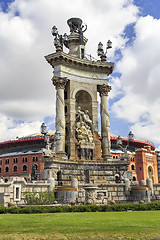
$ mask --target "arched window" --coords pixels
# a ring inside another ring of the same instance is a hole
[[[36,171],[38,169],[38,165],[37,164],[34,164],[35,166]]]
[[[131,166],[131,170],[135,170],[135,166],[132,164]]]
[[[133,181],[136,181],[136,177],[134,175],[133,177]]]
[[[119,174],[115,174],[115,182],[118,183],[120,182],[120,179]]]
[[[5,169],[6,174],[8,171],[9,173],[9,169],[8,165]]]
[[[153,169],[150,165],[148,168],[148,177],[152,179],[153,177]]]
[[[27,165],[23,165],[22,171],[27,171]]]
[[[13,168],[13,172],[17,172],[17,166],[14,166]]]
[[[0,169],[0,175],[1,173],[1,167]]]

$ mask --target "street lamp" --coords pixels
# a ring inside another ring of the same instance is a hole
[[[118,146],[120,146],[121,149],[122,145],[122,139],[120,135],[117,137],[117,138],[116,142]]]
[[[112,43],[109,39],[107,43],[106,51],[104,53],[103,44],[100,42],[99,41],[97,52],[98,56],[100,56],[102,62],[106,61],[104,62],[106,62],[107,55],[106,57],[107,51],[108,49],[112,48]]]
[[[128,135],[128,141],[134,140],[134,135],[131,130]]]
[[[63,34],[65,35],[59,35],[58,31],[56,26],[54,26],[53,25],[52,30],[51,32],[54,37],[54,44],[56,48],[56,51],[61,51],[63,50],[63,46],[64,42],[68,40],[68,37],[66,33]]]
[[[49,146],[49,135],[47,131],[47,127],[44,122],[43,124],[42,122],[41,129],[41,134],[43,134],[45,139],[46,147],[47,149]]]
[[[44,122],[43,124],[42,122],[41,128],[41,132],[44,136],[47,132],[47,127]]]
[[[118,136],[116,142],[117,146],[120,147],[121,151],[122,149],[123,155],[121,156],[126,157],[128,158],[127,149],[129,146],[129,142],[132,140],[134,140],[134,134],[130,131],[128,135],[128,137],[127,144],[125,148],[123,148],[122,140],[121,136]]]

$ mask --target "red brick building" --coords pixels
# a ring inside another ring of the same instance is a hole
[[[158,183],[158,177],[157,158],[157,154],[155,151],[155,146],[151,143],[135,140],[130,140],[126,138],[122,138],[122,144],[123,148],[127,147],[127,151],[130,158],[130,163],[127,170],[132,172],[132,180],[134,181],[138,181],[145,180],[150,177],[153,181],[153,183]],[[118,150],[116,145],[117,137],[112,136],[111,139],[111,146],[112,146],[111,150],[112,158],[114,159],[118,159],[123,153],[119,148]]]
[[[41,148],[45,147],[44,138],[41,134],[36,136],[26,137],[12,141],[2,142],[0,144],[0,176],[7,181],[10,177],[17,176],[23,176],[26,180],[30,179],[32,170],[32,166],[35,165],[37,179],[40,179],[40,172],[43,167],[43,163],[41,163],[42,153]],[[127,149],[128,154],[130,158],[130,163],[127,170],[132,172],[132,181],[138,181],[145,180],[152,177],[153,183],[158,183],[157,158],[155,151],[155,148],[153,144],[147,142],[134,140],[130,140],[126,138],[122,138],[122,147]],[[111,136],[111,153],[113,159],[118,159],[123,153],[121,149],[116,145],[117,137],[115,136]],[[54,141],[54,135],[53,137],[54,132],[50,132],[50,142],[53,143]]]
[[[3,178],[7,181],[10,177],[17,176],[21,176],[25,178],[27,180],[31,178],[32,166],[35,165],[36,173],[36,177],[39,181],[40,177],[40,172],[42,168],[43,170],[43,164],[41,161],[42,157],[42,153],[41,149],[45,147],[44,138],[41,134],[36,136],[21,138],[16,140],[3,142],[0,143],[0,174],[1,178]],[[54,138],[51,134],[50,139],[51,144],[54,140]]]

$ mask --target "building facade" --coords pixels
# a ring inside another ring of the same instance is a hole
[[[41,171],[44,167],[42,160],[42,148],[45,147],[44,138],[41,134],[37,134],[37,136],[32,135],[32,136],[11,141],[3,142],[0,143],[0,176],[7,182],[9,178],[17,176],[20,177],[24,177],[26,181],[30,180],[31,176],[32,170],[33,165],[35,165],[36,173],[36,179],[39,180],[41,179]],[[157,170],[160,169],[159,159],[160,154],[155,152],[155,148],[153,144],[144,141],[132,140],[127,148],[127,152],[129,157],[130,162],[128,166],[128,171],[131,172],[131,178],[130,180],[139,182],[144,179],[145,180],[152,177],[153,183],[159,183],[158,172],[160,177],[160,171]],[[111,155],[113,160],[119,159],[123,155],[123,151],[118,147],[116,143],[117,137],[112,135],[110,136],[111,146]],[[54,139],[54,131],[50,131],[50,142],[52,146]],[[129,138],[122,138],[123,147],[125,148],[128,143]],[[100,141],[102,139],[99,137]],[[116,182],[116,176],[115,179]]]

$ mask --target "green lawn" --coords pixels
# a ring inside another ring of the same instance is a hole
[[[35,240],[44,239],[53,239],[57,240],[62,239],[108,239],[144,239],[142,240],[149,239],[160,239],[160,211],[156,211],[136,212],[101,212],[69,213],[40,214],[31,214],[27,215],[23,214],[18,215],[14,214],[8,214],[0,215],[0,239],[14,239],[18,240],[23,239],[37,239]]]

